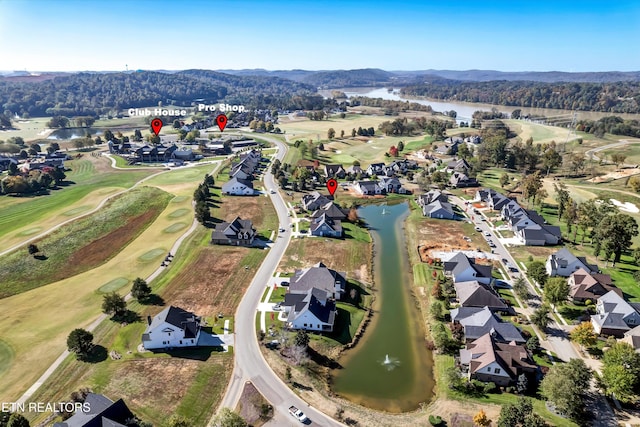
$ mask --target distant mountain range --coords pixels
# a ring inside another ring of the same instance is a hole
[[[625,81],[640,81],[640,71],[624,72],[617,71],[603,72],[579,72],[575,73],[555,71],[543,72],[526,71],[518,72],[506,72],[491,70],[468,70],[464,71],[446,70],[392,71],[386,71],[378,69],[334,70],[311,71],[305,70],[282,70],[270,71],[262,69],[245,69],[241,70],[218,70],[223,73],[244,76],[269,76],[283,78],[322,87],[332,88],[352,86],[367,86],[371,85],[380,86],[392,84],[411,84],[438,79],[436,77],[450,80],[483,82],[488,81],[529,81],[551,83],[563,82],[594,83],[603,83]]]

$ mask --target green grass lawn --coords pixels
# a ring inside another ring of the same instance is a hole
[[[500,296],[512,306],[515,307],[520,307],[516,299],[511,291],[506,289],[498,289],[498,292]]]
[[[0,257],[0,298],[13,295],[69,277],[91,269],[109,260],[153,222],[170,201],[171,195],[159,189],[150,187],[140,187],[132,190],[111,200],[103,209],[89,216],[65,225],[35,243],[45,258],[39,258],[28,255],[25,247]]]
[[[0,196],[0,238],[20,228],[36,223],[53,214],[63,212],[65,208],[75,203],[95,191],[103,192],[110,188],[128,188],[141,179],[155,172],[151,170],[102,172],[98,174],[90,160],[80,160],[67,161],[67,165],[72,169],[67,174],[66,182],[74,182],[52,191],[48,195],[29,197],[16,197]]]

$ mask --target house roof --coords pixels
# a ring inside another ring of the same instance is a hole
[[[487,307],[480,308],[479,310],[468,310],[465,306],[451,311],[452,320],[454,317],[463,326],[466,339],[471,340],[476,339],[489,332],[495,333],[495,339],[507,342],[515,341],[523,343],[526,342],[517,327],[510,323],[501,321],[499,316],[494,313]]]
[[[343,166],[339,164],[329,164],[325,165],[325,171],[328,173],[334,174],[344,170]]]
[[[492,266],[487,266],[475,264],[475,258],[468,258],[463,252],[459,252],[448,261],[445,261],[444,266],[444,271],[450,271],[455,276],[461,274],[471,267],[476,273],[476,277],[485,278],[491,278]]]
[[[314,191],[309,194],[304,195],[301,200],[302,200],[303,206],[307,206],[312,203],[314,203],[324,206],[332,201],[325,196],[316,191]]]
[[[439,211],[444,211],[449,214],[453,216],[454,212],[451,204],[447,202],[443,202],[439,200],[435,200],[435,201],[423,207],[423,214],[426,215]]]
[[[465,349],[460,351],[460,355],[461,363],[469,365],[470,372],[473,373],[491,364],[496,363],[500,365],[509,375],[512,379],[516,379],[518,375],[524,371],[535,371],[537,368],[528,351],[523,345],[519,345],[514,342],[506,343],[502,343],[497,341],[492,333],[487,333],[480,337],[474,341],[467,344]]]
[[[173,306],[169,306],[155,316],[145,330],[146,335],[166,322],[184,331],[185,333],[185,338],[195,338],[199,330],[201,318],[190,312],[178,307]]]
[[[318,209],[312,214],[312,217],[315,218],[326,214],[328,218],[335,219],[339,219],[341,220],[346,218],[347,216],[341,208],[333,202],[329,202]]]
[[[321,262],[320,262],[309,268],[295,271],[294,276],[290,279],[289,291],[296,293],[305,293],[315,287],[326,291],[332,294],[335,292],[335,286],[337,281],[343,289],[346,282],[346,274],[343,272],[338,272],[328,268]]]
[[[613,291],[622,297],[622,291],[618,288],[614,286],[611,278],[608,274],[590,273],[583,268],[580,268],[571,274],[569,282],[571,283],[569,293],[571,297],[578,299],[597,299],[601,296],[610,291]]]
[[[327,297],[326,291],[318,288],[312,288],[307,291],[302,300],[296,302],[289,314],[288,318],[288,322],[293,322],[307,311],[314,315],[321,322],[333,325],[335,319],[336,309],[335,301]]]
[[[453,160],[447,163],[447,168],[457,170],[466,170],[470,169],[470,166],[467,161],[463,159],[458,159],[460,160]]]
[[[326,213],[322,213],[321,215],[313,219],[311,224],[310,229],[312,233],[322,226],[325,226],[336,232],[342,232],[341,220],[334,220],[329,217]]]
[[[469,281],[465,282],[456,282],[454,285],[458,299],[461,305],[466,307],[470,306],[477,307],[482,307],[486,306],[491,308],[504,309],[508,307],[502,299],[492,290],[476,281]]]
[[[622,340],[628,343],[633,346],[636,351],[640,351],[640,325],[639,325],[628,331],[624,333],[624,337]]]
[[[360,181],[356,184],[360,187],[367,190],[369,192],[374,192],[377,186],[378,186],[378,182],[376,181]]]
[[[559,267],[566,267],[571,264],[578,262],[582,265],[585,270],[592,271],[598,271],[598,266],[589,264],[584,257],[577,257],[573,254],[566,248],[563,248],[550,255],[551,261]]]
[[[238,215],[233,221],[229,222],[222,222],[215,225],[215,229],[212,233],[211,238],[216,240],[232,238],[237,238],[240,233],[248,233],[252,236],[255,232],[254,228],[251,220],[243,220]]]
[[[104,395],[89,393],[84,401],[87,405],[87,412],[82,410],[78,411],[71,417],[63,422],[55,423],[53,427],[125,427],[128,420],[134,417],[132,413],[121,398],[114,403]]]

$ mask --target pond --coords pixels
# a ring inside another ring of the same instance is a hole
[[[335,371],[332,389],[338,394],[363,406],[390,412],[404,412],[417,409],[421,402],[428,402],[433,396],[434,383],[432,353],[425,347],[424,328],[420,313],[412,299],[410,291],[411,283],[410,271],[402,224],[409,212],[408,205],[404,203],[393,205],[371,205],[359,209],[358,213],[370,227],[374,243],[374,279],[377,292],[374,317],[360,342],[339,360],[344,369]]]

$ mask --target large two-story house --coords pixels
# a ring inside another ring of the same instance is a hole
[[[596,314],[591,316],[591,322],[596,333],[604,335],[611,335],[619,338],[623,337],[626,332],[640,324],[640,303],[630,303],[626,301],[617,292],[610,291],[599,298],[596,307]]]
[[[495,339],[494,334],[488,333],[467,344],[465,348],[460,350],[460,363],[470,379],[475,379],[485,382],[492,382],[499,386],[505,387],[516,383],[520,375],[534,374],[538,369],[529,352],[525,346],[514,342],[504,343]]]
[[[549,256],[546,262],[546,271],[549,277],[553,277],[557,276],[564,277],[568,277],[572,274],[580,269],[582,269],[590,273],[597,273],[599,268],[595,265],[592,265],[588,263],[585,257],[577,257],[566,248],[562,248]]]
[[[303,208],[308,211],[314,211],[331,202],[331,201],[327,196],[323,195],[316,191],[314,191],[309,194],[304,195],[301,199],[301,203]]]
[[[593,302],[597,301],[600,297],[612,290],[622,297],[623,295],[621,290],[613,285],[613,281],[609,275],[597,273],[590,273],[581,267],[569,276],[567,282],[569,286],[569,297],[575,302],[579,302],[583,303],[590,299]]]
[[[252,221],[248,220],[244,220],[237,216],[232,222],[222,222],[215,225],[215,228],[211,235],[211,243],[214,244],[230,245],[235,246],[251,246],[256,235],[256,231],[253,227]]]
[[[444,262],[444,273],[453,277],[454,282],[477,281],[484,284],[490,284],[492,277],[492,266],[476,264],[475,258],[469,258],[463,252],[459,252],[447,261]]]
[[[192,347],[197,346],[201,330],[201,318],[192,313],[177,307],[169,306],[152,318],[148,315],[147,320],[147,326],[142,336],[142,343],[145,350],[164,349],[168,349],[180,347]]]
[[[487,307],[459,307],[451,310],[451,322],[462,324],[466,341],[472,341],[490,332],[495,339],[504,342],[508,342],[525,343],[526,341],[516,326],[508,322],[502,322],[500,317]]]
[[[305,269],[299,269],[295,271],[294,275],[290,280],[288,293],[297,294],[306,294],[311,288],[318,288],[328,293],[329,297],[339,300],[345,291],[346,283],[346,274],[343,272],[338,272],[329,268],[321,262]]]

